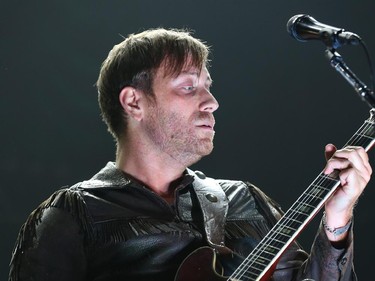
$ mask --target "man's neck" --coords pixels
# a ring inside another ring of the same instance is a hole
[[[185,167],[167,155],[150,150],[144,149],[139,149],[138,145],[130,145],[118,144],[116,160],[116,164],[117,168],[127,173],[141,182],[158,194],[162,196],[169,196],[172,191],[171,188],[171,183],[181,177],[186,169],[186,165]]]

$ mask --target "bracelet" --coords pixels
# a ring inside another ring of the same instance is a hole
[[[325,230],[326,230],[334,235],[335,237],[340,235],[346,232],[350,227],[352,223],[352,219],[350,219],[348,223],[345,226],[336,228],[329,227],[326,223],[326,215],[324,211],[322,219],[322,224]]]

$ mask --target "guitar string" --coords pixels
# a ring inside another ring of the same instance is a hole
[[[247,258],[247,262],[244,265],[252,263],[256,263],[257,258],[259,257],[255,255],[256,254],[260,256],[264,253],[268,254],[267,249],[269,250],[269,247],[266,247],[266,249],[261,248],[271,243],[276,241],[281,244],[285,244],[282,240],[280,233],[279,235],[280,229],[286,228],[296,230],[294,227],[288,226],[291,222],[293,223],[302,224],[303,220],[302,216],[306,216],[306,214],[294,211],[292,210],[297,208],[293,207],[299,202],[303,202],[304,201],[299,199],[297,203],[292,206],[289,211],[286,212],[286,218],[282,221],[279,222],[277,226],[276,226],[270,230],[270,235],[265,239],[259,243],[258,250],[255,250],[253,260]],[[244,270],[240,273],[242,279],[243,275],[247,279],[252,277],[246,276],[246,273],[252,274],[258,276],[258,275],[253,272],[249,272]],[[275,245],[270,247],[280,250],[280,246]],[[260,271],[259,273],[263,272],[260,268],[253,267],[253,269]],[[285,237],[289,237],[286,235],[281,235]],[[291,213],[291,215],[287,214]],[[264,259],[268,260],[267,258]],[[300,197],[301,198],[304,196]],[[236,280],[239,278],[235,279]]]
[[[327,183],[330,184],[338,180],[332,178],[322,173],[318,175],[318,176],[307,189],[310,192],[304,192],[296,202],[288,211],[292,211],[292,218],[288,218],[288,215],[278,226],[278,231],[272,228],[270,237],[266,237],[265,241],[269,241],[273,242],[282,240],[278,243],[284,244],[282,243],[283,238],[279,238],[286,235],[279,235],[280,229],[287,227],[288,229],[297,230],[302,224],[304,220],[300,221],[303,214],[305,216],[307,215],[296,212],[295,211],[293,215],[293,206],[295,205],[299,205],[298,202],[299,202],[306,206],[315,208],[318,206],[314,206],[310,204],[319,199],[324,200],[318,196],[313,195],[309,189],[314,189],[315,186],[321,187],[327,190]],[[363,145],[367,140],[365,139],[372,139],[368,145],[370,145],[373,140],[374,139],[365,132],[369,132],[371,128],[373,132],[373,124],[367,120],[360,128],[351,138],[344,147],[352,145]],[[243,278],[241,277],[252,278],[245,275],[247,271],[243,265],[248,265],[247,268],[251,264],[255,263],[258,258],[257,256],[267,251],[264,249],[257,249],[268,245],[264,241],[260,241],[259,246],[255,248],[253,259],[247,257],[235,272],[229,278],[236,278],[233,280],[241,280],[237,277]],[[296,228],[287,225],[291,223],[296,224],[300,223],[301,225]],[[308,194],[305,199],[299,200],[304,194]],[[310,217],[311,213],[305,218],[306,219]],[[332,185],[329,189],[333,189]],[[280,250],[278,246],[275,248]],[[258,271],[260,269],[254,268]],[[363,140],[362,143],[359,141]],[[238,274],[236,273],[238,270]]]
[[[326,181],[324,180],[329,179],[329,183],[332,183],[332,180],[326,176],[319,175],[318,178],[320,182],[317,184],[315,185],[322,186],[324,189],[323,185]],[[312,197],[313,198],[308,201],[302,200],[301,203],[304,204],[308,204],[308,206],[311,206],[311,202],[314,200],[316,200],[316,197],[312,195],[310,195],[306,198]],[[293,219],[299,218],[298,219],[297,221],[300,222],[299,216],[300,218],[301,216],[301,214],[295,213]],[[362,135],[357,133],[357,134],[354,135],[355,138],[361,139]],[[280,236],[276,231],[274,235],[276,237],[280,237]],[[292,220],[289,219],[285,220],[285,223],[287,223],[291,221]],[[355,145],[354,142],[354,140],[352,144],[350,144],[350,141],[348,142],[349,144],[347,145]],[[310,184],[310,187],[313,186],[316,181],[315,180],[311,186]],[[372,126],[373,125],[371,125],[367,127],[366,130]],[[282,224],[280,224],[279,227],[282,228]],[[364,124],[361,128],[362,128],[366,125]],[[292,226],[292,230],[297,230],[293,228]],[[275,240],[273,237],[271,240]],[[279,240],[280,239],[276,239],[278,242]],[[365,136],[365,134],[361,134],[363,135]],[[359,132],[361,130],[360,128]],[[357,146],[359,144],[358,142]],[[234,274],[233,277],[235,277]],[[365,131],[364,129],[363,132]],[[323,198],[318,198],[321,199]],[[298,199],[297,202],[299,201]]]
[[[324,188],[327,187],[327,179],[329,184],[331,184],[332,180],[324,174],[317,178],[320,180],[317,182],[315,181],[313,185],[315,185],[320,186]],[[304,200],[298,200],[298,202],[303,203],[299,205],[306,205],[306,204],[311,206],[311,202],[312,202],[317,199],[315,198],[317,197],[311,196],[310,197],[311,191],[310,189],[308,196],[310,196],[305,198],[310,199],[308,198],[312,197],[312,200],[308,201]],[[297,219],[297,222],[300,222],[300,217],[307,214],[302,213],[302,215],[297,212],[296,211],[294,215],[292,211],[293,217],[292,215],[293,219]],[[280,243],[283,243],[283,239],[279,239],[283,235],[282,233],[280,236],[279,231],[276,231],[274,237],[277,237],[278,239],[273,238],[271,239],[276,239],[276,241],[282,240],[281,241]],[[281,227],[278,229],[281,229],[283,225],[282,223],[278,225]],[[288,220],[291,221],[290,219],[283,221],[288,224]],[[355,138],[360,137],[358,133],[356,136],[355,134]],[[293,227],[291,227],[292,230],[297,230]],[[309,215],[307,215],[308,219]],[[331,190],[333,187],[332,185]]]
[[[352,136],[353,141],[356,137],[358,139],[360,140],[363,136],[366,136],[366,134],[358,134],[358,131],[360,131],[363,127],[365,127],[366,122],[361,128],[360,130],[358,130],[356,134],[355,133],[354,138]],[[329,183],[331,183],[331,179],[325,176],[324,177],[320,177],[320,183],[317,185],[322,185],[322,183],[324,183],[326,179],[329,179]],[[371,125],[367,127],[366,130],[363,130],[363,132],[370,128],[373,125]],[[354,145],[354,140],[353,143],[351,144],[350,143],[350,141],[348,142],[349,144],[347,145]],[[304,205],[307,201],[301,201]],[[313,197],[313,200],[315,200],[314,196],[310,196],[309,194],[309,197]],[[300,214],[296,213],[297,216],[301,216]],[[309,206],[311,204],[312,200],[309,202]],[[275,235],[277,236],[278,234],[276,231]],[[358,140],[357,141],[358,144],[355,144],[357,145],[359,144]],[[282,226],[282,224],[279,225]],[[293,228],[292,228],[293,230],[295,229]],[[363,139],[365,139],[364,137]],[[345,146],[347,146],[346,144]],[[320,199],[322,199],[321,197]],[[294,218],[296,218],[295,216]]]

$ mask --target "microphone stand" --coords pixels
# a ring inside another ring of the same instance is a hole
[[[331,66],[343,76],[346,80],[355,90],[362,100],[366,102],[371,108],[375,108],[375,101],[374,92],[370,89],[360,80],[357,77],[350,69],[345,63],[341,55],[333,49],[326,49],[325,53],[330,62]]]

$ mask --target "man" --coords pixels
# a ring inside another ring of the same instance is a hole
[[[57,191],[34,211],[22,227],[12,257],[9,280],[174,280],[175,276],[180,280],[217,280],[218,276],[202,277],[206,270],[212,267],[227,278],[269,231],[283,214],[278,205],[255,186],[241,181],[217,180],[206,177],[203,173],[191,171],[188,167],[212,151],[215,121],[213,115],[219,104],[210,91],[212,81],[207,68],[209,49],[203,42],[180,30],[155,29],[132,35],[112,49],[102,66],[97,84],[102,115],[117,144],[116,162],[110,162],[91,179]],[[333,145],[326,145],[327,163],[324,173],[328,175],[340,169],[340,187],[325,205],[325,215],[309,254],[292,242],[283,253],[273,272],[273,280],[356,280],[353,265],[352,217],[355,204],[370,178],[371,170],[367,155],[362,147],[350,147],[337,151]],[[202,263],[198,252],[186,259],[189,254],[199,248],[205,255],[211,247],[217,254],[217,263],[209,259],[206,264]],[[238,275],[229,280],[251,280]],[[179,271],[180,264],[195,265],[190,268],[182,265]]]

